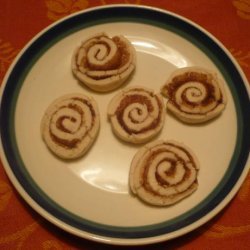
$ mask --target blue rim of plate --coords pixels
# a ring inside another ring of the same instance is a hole
[[[131,5],[115,6],[96,8],[73,15],[58,22],[47,29],[38,36],[24,51],[20,56],[14,65],[6,80],[4,89],[2,95],[0,115],[0,130],[3,149],[10,169],[18,182],[33,201],[55,218],[72,227],[91,234],[106,237],[125,239],[138,239],[164,235],[180,230],[196,222],[213,211],[228,195],[232,191],[243,172],[246,167],[250,146],[250,128],[249,130],[250,113],[249,96],[242,76],[233,62],[223,48],[210,36],[191,22],[181,17],[168,12],[143,6],[140,7]],[[25,78],[36,62],[49,48],[62,39],[73,33],[95,25],[115,22],[126,22],[148,24],[174,33],[191,42],[210,58],[223,75],[231,91],[237,114],[237,140],[230,164],[223,178],[217,187],[199,204],[190,210],[178,217],[158,224],[136,227],[121,227],[105,225],[90,221],[86,218],[82,218],[66,210],[47,196],[33,180],[26,168],[23,162],[17,146],[15,134],[15,108],[19,93]]]

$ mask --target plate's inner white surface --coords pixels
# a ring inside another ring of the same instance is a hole
[[[223,114],[216,120],[199,126],[185,125],[170,115],[166,117],[166,121],[162,131],[156,139],[173,139],[184,143],[195,151],[200,163],[199,188],[194,194],[173,206],[160,208],[148,206],[129,194],[128,181],[129,166],[132,158],[140,146],[135,146],[123,143],[114,136],[106,115],[106,111],[109,101],[119,90],[104,94],[98,94],[80,85],[71,73],[71,58],[74,50],[85,38],[99,32],[105,31],[110,35],[123,34],[132,42],[136,49],[137,55],[137,67],[132,79],[124,86],[142,85],[158,91],[170,73],[177,68],[195,65],[217,70],[208,57],[192,44],[176,34],[148,25],[132,23],[115,23],[94,26],[75,33],[63,39],[48,50],[36,63],[25,80],[17,102],[15,126],[18,146],[26,168],[39,187],[54,201],[66,209],[86,219],[109,225],[126,226],[137,226],[153,224],[171,219],[189,210],[206,198],[220,181],[228,167],[235,145],[237,128],[235,109],[230,91],[226,86],[228,104]],[[57,97],[71,92],[81,92],[93,96],[97,101],[101,115],[101,128],[97,140],[89,152],[81,159],[71,162],[65,162],[57,158],[48,150],[41,137],[40,128],[40,121],[48,105]]]

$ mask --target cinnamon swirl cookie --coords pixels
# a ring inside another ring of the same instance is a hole
[[[202,68],[194,67],[188,67],[186,68],[179,69],[173,73],[162,88],[161,92],[164,96],[168,98],[167,106],[168,110],[169,110],[181,120],[188,123],[201,123],[209,120],[219,115],[223,111],[225,107],[227,102],[223,84],[221,79],[219,79],[216,73],[208,71]]]
[[[75,76],[82,82],[90,88],[96,91],[103,92],[109,91],[114,89],[120,86],[131,74],[135,68],[135,61],[136,53],[134,48],[130,42],[123,36],[115,36],[111,38],[104,33],[100,33],[82,42],[81,46],[77,48],[74,54],[72,61],[72,69]]]
[[[171,205],[192,194],[198,187],[197,175],[199,170],[199,164],[193,152],[183,144],[173,141],[165,141],[159,140],[148,144],[139,150],[135,155],[132,161],[129,176],[129,183],[132,193],[147,203],[152,205],[161,206]]]
[[[112,126],[114,133],[121,139],[128,142],[135,143],[143,143],[150,140],[154,136],[159,133],[163,126],[165,117],[164,104],[162,96],[160,94],[156,94],[150,89],[139,87],[128,88],[123,90],[115,96],[113,98],[110,102],[108,108],[108,116]]]
[[[66,159],[72,159],[77,158],[83,155],[93,143],[98,133],[100,122],[99,111],[96,103],[93,99],[82,94],[69,94],[55,100],[47,109],[41,122],[41,130],[42,136],[49,149],[55,154],[61,158]]]

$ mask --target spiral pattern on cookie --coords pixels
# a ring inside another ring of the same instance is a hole
[[[83,42],[81,46],[75,51],[72,61],[72,68],[73,72],[78,79],[85,84],[90,88],[97,91],[104,92],[112,90],[118,87],[130,76],[133,71],[135,67],[135,50],[131,43],[123,36],[115,36],[112,38],[108,37],[105,33],[101,33],[90,38]]]
[[[163,141],[159,140],[148,144],[137,152],[132,161],[129,177],[130,188],[134,194],[147,203],[160,206],[169,205],[173,204],[190,195],[197,189],[198,185],[197,176],[199,168],[198,162],[192,151],[183,144],[175,141]]]
[[[209,72],[207,70],[195,67],[187,67],[189,68],[180,69],[175,72],[174,73],[163,87],[162,90],[162,94],[168,98],[167,107],[172,112],[180,119],[185,122],[192,123],[197,123],[204,122],[213,118],[220,114],[224,110],[226,103],[226,97],[222,82],[215,73]]]
[[[43,138],[49,149],[58,156],[65,159],[73,159],[82,156],[89,148],[93,143],[97,135],[100,125],[100,121],[98,109],[94,99],[93,99],[81,94],[70,94],[55,100],[47,109],[41,123],[41,130]]]
[[[128,88],[124,90],[119,93],[113,98],[109,104],[108,109],[108,114],[114,133],[121,139],[128,142],[135,143],[142,143],[148,141],[158,133],[159,133],[163,126],[165,116],[163,99],[160,94],[155,94],[152,90],[141,87],[134,87],[132,88]]]

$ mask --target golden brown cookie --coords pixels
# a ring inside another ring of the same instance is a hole
[[[98,133],[100,125],[100,120],[98,108],[96,103],[93,99],[82,94],[68,94],[57,99],[48,107],[42,119],[41,126],[41,131],[43,139],[51,151],[60,158],[67,159],[73,159],[84,155],[93,143]]]
[[[199,169],[199,164],[193,152],[188,147],[181,143],[174,141],[169,141],[157,140],[146,145],[137,152],[132,160],[129,177],[129,182],[132,193],[139,198],[149,204],[159,206],[164,206],[173,204],[179,201],[193,193],[197,189],[198,185],[197,177]]]
[[[82,42],[81,46],[76,49],[72,61],[72,69],[75,76],[83,83],[93,90],[100,92],[106,92],[117,88],[131,75],[135,68],[135,64],[136,52],[130,41],[123,36],[115,36],[111,38],[105,33],[100,33]]]
[[[164,104],[162,96],[160,94],[156,94],[150,89],[139,86],[124,89],[117,94],[113,98],[110,102],[108,108],[108,116],[112,126],[114,133],[121,139],[128,142],[135,143],[143,143],[150,140],[153,137],[160,132],[164,124],[165,116]]]
[[[207,70],[202,68],[194,67],[187,67],[176,70],[169,78],[164,86],[162,87],[161,92],[168,100],[167,105],[167,109],[171,111],[176,117],[183,121],[187,123],[201,123],[212,119],[220,114],[225,108],[227,101],[222,80],[218,77],[216,73]]]

